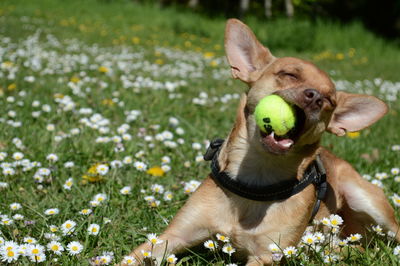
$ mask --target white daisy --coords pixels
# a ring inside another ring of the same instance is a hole
[[[59,213],[59,209],[57,208],[53,208],[45,210],[45,212],[43,212],[47,215],[51,215],[49,216],[54,215],[55,215]]]
[[[159,239],[156,234],[152,233],[150,234],[148,234],[147,237],[148,241],[153,245],[159,244],[163,243],[163,240]]]
[[[42,245],[36,244],[30,244],[28,247],[28,255],[31,256],[36,256],[41,254],[44,253],[45,249]]]
[[[131,188],[130,186],[126,186],[124,187],[120,190],[120,194],[124,195],[128,195],[131,194]]]
[[[21,209],[22,207],[23,206],[19,203],[13,203],[11,204],[10,205],[10,209],[14,211],[17,210]]]
[[[215,251],[218,246],[218,244],[212,240],[208,240],[206,241],[205,241],[203,245],[205,246],[203,247],[207,247],[205,248]]]
[[[96,168],[97,173],[101,175],[106,175],[108,173],[109,169],[108,165],[103,164],[99,164]]]
[[[73,233],[75,229],[76,223],[76,222],[72,220],[68,220],[64,222],[61,226],[61,230],[62,230],[64,235],[69,235]]]
[[[228,243],[224,245],[222,249],[223,252],[229,254],[227,255],[232,255],[236,250],[230,243]]]
[[[67,246],[67,249],[70,255],[73,256],[71,255],[76,255],[80,253],[83,249],[82,243],[81,245],[78,241],[74,241],[70,242]]]
[[[288,247],[283,250],[283,253],[287,258],[295,256],[297,253],[297,249],[295,247],[291,246]]]
[[[73,178],[70,178],[66,180],[63,186],[65,188],[63,189],[71,190],[71,188],[73,184]]]
[[[134,257],[130,256],[125,256],[122,261],[123,264],[130,265],[134,265],[136,263],[136,259]]]
[[[302,237],[302,242],[307,245],[311,245],[315,244],[316,240],[317,240],[315,236],[313,235],[315,234],[310,233],[308,233]]]
[[[43,253],[39,253],[41,254],[33,255],[29,257],[32,262],[34,262],[38,263],[42,262],[46,260],[46,255]]]
[[[166,259],[166,261],[170,264],[175,264],[177,260],[177,257],[173,254],[169,255]]]
[[[99,234],[100,226],[97,224],[90,224],[87,230],[88,230],[88,234],[91,235],[97,235]]]
[[[346,239],[350,242],[355,242],[359,241],[362,237],[360,233],[359,235],[358,233],[356,234],[352,234]]]
[[[92,210],[90,209],[82,209],[79,213],[83,215],[90,215],[92,212]]]
[[[52,241],[47,244],[47,249],[57,255],[61,255],[61,254],[64,250],[64,248],[60,242],[54,241]]]

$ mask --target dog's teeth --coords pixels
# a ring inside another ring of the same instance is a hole
[[[285,143],[284,143],[281,145],[287,148],[291,147],[293,144],[292,142],[287,142]]]

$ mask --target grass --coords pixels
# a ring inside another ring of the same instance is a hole
[[[9,185],[1,190],[0,214],[11,218],[17,213],[24,215],[24,220],[15,220],[12,225],[0,225],[0,237],[22,243],[25,236],[34,236],[42,246],[49,242],[45,234],[50,232],[50,225],[61,226],[66,220],[74,220],[77,224],[74,236],[64,236],[60,230],[56,234],[64,245],[78,240],[85,248],[78,256],[70,256],[65,252],[60,257],[46,251],[46,262],[65,265],[88,264],[89,259],[108,251],[113,251],[116,263],[135,246],[144,241],[147,233],[160,233],[189,196],[183,190],[185,182],[203,179],[209,171],[208,163],[196,161],[204,151],[206,140],[227,136],[234,119],[237,97],[245,89],[241,83],[230,79],[227,65],[223,59],[223,33],[225,20],[221,18],[209,19],[196,14],[169,8],[162,11],[152,6],[142,6],[126,1],[107,2],[99,1],[0,1],[0,115],[0,152],[7,153],[2,165],[3,170],[9,167],[15,170],[13,175],[0,174],[0,181]],[[400,88],[397,70],[400,54],[399,48],[376,37],[357,24],[342,26],[321,21],[316,22],[279,20],[268,22],[257,21],[251,18],[246,21],[277,56],[297,56],[311,60],[330,73],[340,88],[355,92],[366,92],[384,98],[391,108],[391,112],[375,125],[356,136],[339,138],[326,134],[323,144],[348,161],[361,173],[373,176],[383,172],[389,175],[381,181],[388,197],[400,192],[391,169],[399,166],[399,152],[393,151],[392,146],[400,144],[398,92]],[[377,235],[362,253],[351,249],[339,264],[396,264],[399,260],[392,254],[395,244]],[[211,253],[201,249],[183,255],[180,265],[222,265],[231,259],[223,252]],[[143,161],[149,168],[162,165],[163,156],[168,156],[172,162],[166,163],[171,169],[161,177],[153,176],[133,166],[133,162]],[[128,155],[132,161],[120,168],[112,168],[101,179],[93,170],[98,163],[110,165],[113,160],[129,161]],[[322,258],[319,253],[309,252],[310,260],[300,257],[288,263],[321,264]],[[155,184],[160,184],[174,195],[170,202],[150,188]],[[26,160],[40,163],[41,167],[24,162],[26,166],[18,166],[12,156],[16,152],[22,152]],[[105,193],[108,199],[98,207],[90,207],[90,201],[98,193]],[[51,169],[51,174],[38,181],[34,176],[40,167]],[[98,236],[88,235],[87,226],[93,223],[101,225]],[[161,204],[153,208],[144,198],[152,194]],[[49,216],[44,214],[48,208],[59,208],[59,215]],[[70,191],[62,186],[70,176],[74,180]],[[131,195],[122,195],[119,191],[126,186],[132,187]],[[93,215],[83,216],[78,212],[86,208],[93,209]],[[20,203],[22,208],[13,212],[9,206],[14,202]],[[125,139],[118,144],[124,130],[119,127],[128,123]],[[47,160],[48,154],[57,154],[58,161]],[[29,264],[28,258],[20,258],[18,263]],[[63,164],[73,161],[75,166],[69,169]],[[133,110],[141,111],[136,118],[129,113]],[[112,140],[105,143],[100,137],[108,137]],[[93,177],[89,183],[84,175]],[[89,107],[91,114],[83,113]],[[166,141],[172,135],[172,141]]]

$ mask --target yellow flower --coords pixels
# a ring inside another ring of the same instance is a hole
[[[80,78],[76,76],[72,76],[74,77],[71,77],[70,81],[74,83],[78,83],[80,80]]]
[[[336,55],[336,59],[339,60],[343,60],[344,58],[344,54],[342,53],[337,53]]]
[[[95,183],[93,182],[98,182],[103,180],[103,178],[102,176],[98,174],[97,169],[98,165],[100,165],[100,163],[97,163],[93,165],[88,169],[87,174],[83,175],[82,178],[83,179],[81,183],[84,184],[85,184],[88,182]]]
[[[104,73],[110,72],[109,71],[109,69],[108,68],[104,66],[100,66],[98,69],[99,72]]]
[[[218,66],[218,62],[216,60],[212,60],[210,63],[211,67],[215,67]]]
[[[11,91],[16,89],[16,84],[15,83],[11,83],[13,84],[8,85],[8,90]]]
[[[350,48],[348,52],[348,55],[350,58],[354,56],[356,51],[354,48]]]
[[[113,106],[115,104],[113,100],[111,99],[103,99],[102,102],[103,105],[109,106]]]
[[[151,175],[154,176],[163,176],[165,173],[161,167],[157,166],[153,167],[146,171],[146,173]]]
[[[212,52],[206,52],[203,54],[204,58],[209,59],[214,57],[216,55]]]
[[[131,40],[133,44],[139,44],[140,43],[140,39],[137,37],[132,37]]]
[[[358,131],[354,132],[348,132],[346,133],[347,137],[348,137],[352,139],[358,138],[360,136],[360,132]]]
[[[164,61],[163,60],[159,58],[160,59],[155,60],[155,63],[159,65],[165,64],[164,63]]]
[[[59,93],[55,93],[53,96],[54,98],[59,99],[63,99],[64,97],[64,95]]]

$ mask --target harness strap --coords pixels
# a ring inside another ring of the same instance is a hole
[[[224,141],[223,139],[216,139],[210,143],[209,147],[204,155],[204,160],[208,161],[211,160],[211,176],[219,185],[235,194],[248,199],[258,201],[267,201],[284,200],[300,192],[309,185],[313,183],[316,187],[317,193],[317,198],[313,208],[311,219],[312,220],[318,211],[321,202],[325,197],[327,191],[326,172],[319,155],[318,155],[316,159],[306,170],[303,177],[300,181],[296,179],[286,181],[282,181],[271,185],[263,186],[252,186],[231,178],[228,173],[220,170],[218,160],[220,149]]]

